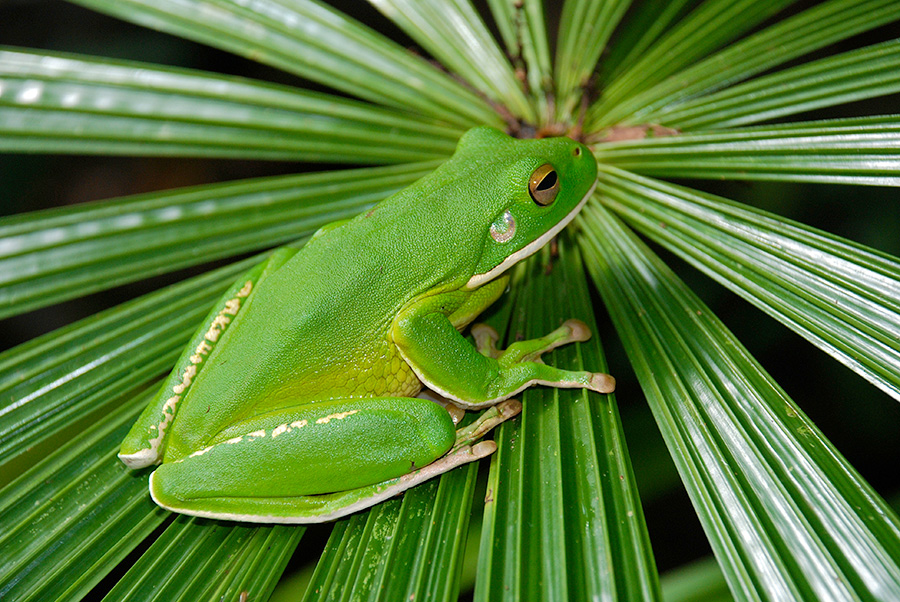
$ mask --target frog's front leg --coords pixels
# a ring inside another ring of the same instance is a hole
[[[560,327],[543,337],[536,339],[515,342],[505,350],[500,350],[495,346],[500,337],[492,328],[483,324],[477,324],[473,326],[472,331],[479,352],[494,358],[505,368],[521,362],[530,362],[543,363],[542,355],[558,347],[574,342],[581,342],[589,340],[591,335],[590,329],[584,322],[574,319],[568,319]],[[603,373],[593,373],[590,389],[603,393],[612,393],[615,389],[615,379],[610,375]]]
[[[309,403],[285,408],[234,425],[217,435],[207,447],[162,465],[150,477],[150,492],[157,504],[173,511],[204,517],[257,522],[302,523],[323,522],[366,508],[461,464],[474,461],[495,451],[493,442],[473,443],[496,424],[517,414],[521,406],[514,400],[491,410],[469,426],[456,431],[446,410],[431,401],[413,398],[366,398]]]
[[[607,374],[564,370],[543,364],[539,359],[542,353],[569,342],[586,340],[591,335],[585,324],[575,320],[566,321],[559,329],[539,339],[517,342],[504,351],[497,350],[495,333],[479,328],[475,328],[476,348],[466,341],[457,330],[459,320],[455,319],[460,308],[467,308],[465,314],[473,313],[471,297],[465,295],[478,292],[454,291],[425,297],[411,304],[395,319],[392,329],[393,339],[404,358],[418,376],[428,387],[466,407],[482,407],[495,404],[534,384],[565,388],[587,388],[604,394],[614,390],[614,379]]]
[[[476,347],[479,353],[495,359],[503,366],[508,366],[520,362],[542,362],[541,358],[543,354],[563,345],[573,342],[581,342],[589,340],[591,334],[589,329],[584,322],[574,319],[568,319],[559,328],[540,338],[524,341],[517,341],[505,350],[497,349],[499,335],[493,328],[485,324],[476,324],[472,326],[471,332],[476,343]]]

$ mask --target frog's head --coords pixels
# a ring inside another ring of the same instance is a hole
[[[474,289],[497,277],[513,265],[540,249],[571,221],[587,201],[596,185],[597,165],[588,148],[568,138],[552,138],[528,140],[516,140],[492,128],[476,128],[466,133],[461,140],[456,155],[461,158],[468,156],[480,164],[477,172],[490,172],[490,178],[479,178],[482,189],[477,192],[483,206],[469,210],[478,212],[482,251],[466,288]]]

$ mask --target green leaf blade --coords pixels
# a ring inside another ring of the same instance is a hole
[[[0,511],[4,516],[5,529],[0,539],[4,554],[0,562],[0,596],[16,600],[80,599],[165,519],[166,514],[150,502],[145,478],[130,473],[115,456],[119,443],[149,397],[139,396],[109,414],[107,419],[45,459],[0,492]]]
[[[631,3],[631,0],[616,0],[605,2],[598,2],[590,0],[571,0],[564,3],[560,20],[558,41],[555,60],[555,74],[557,99],[564,111],[570,111],[577,105],[596,67],[601,53],[606,47],[611,35]]]
[[[729,591],[725,582],[720,568],[714,557],[710,556],[665,573],[660,580],[664,598],[668,602],[734,602],[734,598]]]
[[[830,0],[792,17],[787,18],[757,33],[735,43],[674,74],[650,88],[629,98],[611,109],[603,118],[603,125],[660,123],[655,111],[665,111],[672,105],[701,96],[758,74],[796,58],[900,18],[900,6],[892,0]]]
[[[793,599],[841,600],[856,599],[889,600],[900,594],[900,521],[700,301],[643,245],[606,210],[595,205],[582,212],[583,234],[581,241],[593,277],[611,313],[665,439],[731,589],[736,599],[778,600]]]
[[[541,126],[549,124],[553,117],[549,110],[548,96],[553,90],[550,55],[544,16],[544,9],[542,0],[525,0],[518,2],[507,0],[487,0],[489,6],[503,38],[508,53],[517,69],[516,77],[526,83],[533,108],[529,125]]]
[[[78,4],[130,21],[245,56],[379,104],[408,109],[463,127],[485,124],[500,125],[499,117],[483,101],[420,58],[412,55],[393,42],[327,6],[307,0],[292,0],[285,2],[269,0],[248,4],[224,0],[73,0]]]
[[[712,131],[623,142],[613,142],[596,145],[594,153],[600,163],[652,176],[748,180],[770,180],[840,184],[900,186],[900,116],[885,116],[872,118],[832,120],[775,126],[761,126]]]
[[[475,600],[640,599],[659,599],[659,586],[649,542],[613,398],[575,390],[534,388],[525,392],[522,418],[503,424],[497,431],[498,452],[492,457],[475,595]],[[594,327],[582,267],[570,239],[563,238],[559,244],[560,260],[550,263],[533,260],[515,275],[517,297],[509,340],[545,334],[568,318],[580,318]],[[601,347],[595,341],[558,348],[546,362],[570,369],[605,370]]]
[[[509,63],[505,58],[481,18],[468,0],[455,0],[451,2],[435,3],[412,0],[370,0],[378,9],[400,27],[433,56],[472,85],[490,99],[503,105],[514,115],[531,122],[535,121],[534,111],[524,94]]]
[[[4,87],[0,102],[0,150],[28,152],[128,153],[132,154],[257,158],[370,163],[392,163],[450,156],[463,130],[418,117],[336,97],[232,77],[214,76],[190,70],[158,68],[142,63],[93,59],[89,57],[0,49],[0,74]]]
[[[601,125],[615,125],[601,117],[631,97],[649,88],[694,62],[705,54],[735,39],[759,23],[791,4],[794,0],[710,0],[703,3],[677,23],[604,88],[602,97],[589,109],[586,121],[590,129],[596,129]]]
[[[803,336],[896,399],[900,400],[900,375],[895,371],[900,359],[900,260],[827,234],[724,199],[616,171],[605,171],[601,186],[608,205],[641,231]]]
[[[598,79],[601,85],[610,82],[636,62],[656,42],[663,36],[692,9],[694,3],[689,0],[644,0],[640,6],[640,10],[632,10],[617,32],[618,40],[608,48],[608,53],[599,66]]]
[[[436,163],[265,178],[133,196],[49,212],[0,219],[0,316],[7,316],[152,275],[248,251],[262,249],[308,236],[327,223],[355,216],[370,204],[381,200],[435,168]]]
[[[103,599],[111,601],[126,600],[130,602],[216,600],[238,600],[244,591],[249,599],[266,599],[283,571],[289,557],[298,544],[305,531],[304,527],[278,525],[249,525],[230,522],[212,521],[179,515]]]
[[[347,599],[381,601],[419,599],[449,602],[458,598],[462,555],[468,529],[477,464],[471,464],[452,471],[405,492],[402,499],[393,499],[378,505],[368,511],[337,522],[304,597],[304,601]]]
[[[742,126],[822,108],[900,92],[900,40],[891,40],[807,63],[748,81],[717,92],[655,111],[651,118],[667,126],[682,130],[694,130]]]

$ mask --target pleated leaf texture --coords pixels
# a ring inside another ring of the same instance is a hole
[[[896,204],[900,173],[900,4],[895,0],[565,0],[381,0],[333,5],[317,0],[73,0],[63,13],[128,31],[109,45],[99,29],[58,36],[50,50],[0,40],[0,122],[6,198],[21,200],[0,217],[0,315],[12,333],[32,318],[53,315],[56,328],[0,352],[0,600],[220,601],[428,600],[900,601],[900,526],[897,470],[900,420],[900,216]],[[501,345],[547,333],[571,317],[588,323],[594,337],[547,353],[548,365],[614,373],[620,385],[615,395],[535,386],[522,393],[523,413],[492,432],[498,449],[488,460],[460,467],[372,508],[322,526],[253,525],[175,515],[153,505],[146,486],[150,470],[130,471],[116,458],[120,442],[217,298],[244,272],[285,243],[302,244],[323,225],[355,216],[441,166],[466,130],[485,124],[520,138],[568,136],[587,144],[598,164],[598,186],[579,216],[553,243],[511,270],[511,289],[481,318],[501,333]],[[184,186],[132,184],[109,197],[33,211],[27,195],[75,154],[99,165],[128,166],[144,160],[203,172]],[[234,59],[219,71],[197,69],[188,55],[199,50]],[[70,309],[87,296],[108,308],[98,312]],[[36,13],[12,4],[0,8],[0,19]]]

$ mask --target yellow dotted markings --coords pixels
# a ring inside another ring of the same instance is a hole
[[[281,434],[288,433],[295,429],[306,427],[309,423],[306,419],[296,421],[279,425],[273,429],[271,435],[273,439]],[[221,444],[235,444],[244,441],[244,437],[253,437],[249,441],[255,440],[258,438],[264,438],[267,434],[265,430],[261,429],[256,431],[232,438],[225,441]],[[326,424],[333,420],[341,420],[358,412],[361,410],[351,410],[344,412],[336,413],[317,419],[315,424]],[[204,448],[189,455],[188,458],[202,455],[213,449],[215,445]],[[175,461],[180,463],[183,459]]]
[[[212,445],[202,449],[198,451],[194,452],[187,457],[191,458],[203,455],[212,449]],[[183,460],[179,460],[175,462],[180,462]]]
[[[204,339],[198,346],[195,350],[194,354],[189,358],[193,364],[200,364],[203,360],[203,356],[208,355],[211,350],[212,350],[212,346]]]
[[[184,370],[182,377],[182,381],[180,384],[173,386],[173,391],[177,394],[182,394],[190,385],[197,372],[197,368],[195,364],[192,364]]]
[[[158,433],[157,437],[150,439],[151,449],[157,450],[161,443],[167,428],[174,418],[176,406],[180,398],[178,395],[168,398],[163,407],[163,419],[158,425],[154,426]]]
[[[159,424],[149,427],[159,434],[149,442],[154,449],[158,447],[162,440],[166,429],[174,418],[176,407],[185,392],[190,386],[198,372],[198,367],[209,354],[231,320],[239,311],[243,300],[251,293],[253,286],[253,281],[247,281],[237,293],[235,297],[226,301],[224,306],[214,318],[202,341],[198,345],[189,359],[191,363],[182,371],[181,382],[172,387],[173,396],[167,399],[163,407],[163,419]],[[205,453],[206,449],[195,453],[195,455]]]
[[[351,410],[346,412],[338,413],[323,417],[316,420],[316,424],[326,424],[332,420],[340,420],[359,412],[359,410]]]

